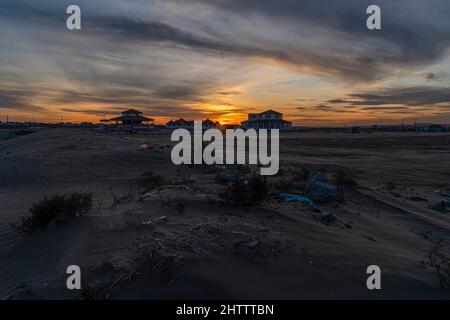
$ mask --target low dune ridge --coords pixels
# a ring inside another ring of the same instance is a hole
[[[447,249],[450,230],[450,213],[436,210],[435,205],[442,201],[450,186],[450,134],[408,133],[339,134],[323,133],[282,132],[280,138],[280,173],[267,179],[269,194],[262,203],[251,207],[231,205],[220,196],[228,186],[217,178],[233,170],[243,175],[258,168],[229,166],[186,165],[176,166],[170,161],[171,143],[169,130],[157,130],[130,135],[124,132],[102,133],[87,129],[56,128],[0,141],[0,198],[2,205],[0,216],[0,298],[15,299],[55,298],[60,299],[197,299],[237,298],[242,299],[311,299],[450,298],[450,293],[440,288],[435,271],[426,264],[427,255],[443,238]],[[50,224],[28,236],[21,234],[10,225],[29,215],[30,206],[48,195],[91,192],[94,205],[89,212],[62,225]],[[344,200],[319,203],[316,211],[301,202],[279,202],[279,193],[295,193],[291,188],[313,171],[321,171],[334,183],[333,177],[341,177]],[[66,267],[73,264],[82,268],[84,288],[80,291],[66,289]],[[382,272],[382,290],[368,291],[366,268],[370,265],[380,265]]]

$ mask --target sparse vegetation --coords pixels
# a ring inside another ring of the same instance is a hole
[[[75,193],[68,195],[55,195],[51,197],[46,197],[42,200],[36,203],[34,203],[30,209],[31,215],[30,217],[22,218],[22,220],[13,226],[19,231],[26,234],[30,234],[37,230],[46,226],[52,221],[54,221],[59,224],[63,224],[69,221],[72,217],[84,214],[92,208],[92,195],[89,193]]]
[[[228,184],[226,190],[218,195],[227,202],[235,205],[248,207],[260,204],[267,196],[269,190],[266,179],[265,179],[255,174],[248,179],[240,179],[232,182]]]
[[[424,264],[430,267],[434,270],[438,283],[439,287],[443,289],[450,289],[450,256],[448,255],[449,249],[445,244],[443,240],[441,240],[430,250],[425,259]]]

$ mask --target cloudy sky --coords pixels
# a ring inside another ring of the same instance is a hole
[[[37,121],[59,121],[63,116],[66,121],[95,121],[130,107],[140,109],[161,123],[173,118],[200,119],[210,118],[224,122],[233,123],[245,119],[247,113],[273,108],[285,113],[285,117],[298,125],[329,125],[391,123],[407,121],[450,123],[450,2],[446,0],[337,0],[134,0],[0,0],[0,120],[29,121],[34,116]],[[80,5],[82,12],[82,31],[69,31],[66,27],[66,8],[71,4]],[[378,4],[382,11],[382,30],[367,30],[366,25],[366,9],[371,4]]]

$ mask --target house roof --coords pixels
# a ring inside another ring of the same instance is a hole
[[[260,113],[261,114],[277,114],[282,115],[282,113],[275,111],[271,109],[268,110]]]
[[[141,114],[143,113],[134,109],[128,109],[130,110],[123,111],[122,114]]]
[[[166,125],[170,126],[173,125],[171,126],[189,125],[193,125],[194,123],[194,121],[188,121],[182,118],[181,118],[177,120],[172,120],[167,123]]]
[[[122,117],[118,117],[110,119],[112,121],[132,121],[139,122],[154,121],[154,119],[149,118],[141,116],[120,116]]]
[[[255,119],[253,120],[248,120],[241,122],[244,123],[244,122],[251,123],[272,123],[279,122],[286,123],[290,123],[292,122],[281,119]]]

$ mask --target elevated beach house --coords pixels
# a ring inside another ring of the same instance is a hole
[[[292,127],[292,123],[283,119],[283,114],[273,110],[268,110],[261,113],[248,114],[248,120],[242,122],[241,125],[244,128],[249,129],[247,128],[262,129],[288,129]]]
[[[144,124],[145,125],[150,125],[154,124],[154,119],[148,118],[144,116],[142,112],[132,109],[130,109],[125,111],[121,112],[122,116],[110,119],[110,122],[115,122],[115,124],[130,125],[134,125],[139,126]]]

